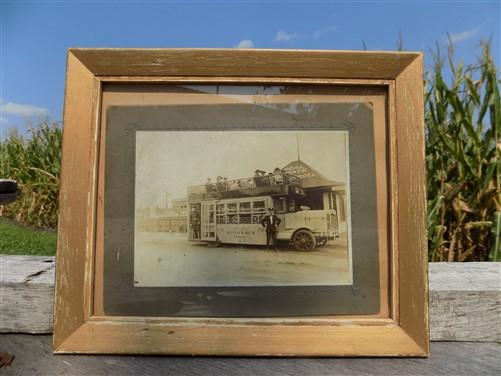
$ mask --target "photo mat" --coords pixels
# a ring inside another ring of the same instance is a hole
[[[106,145],[104,193],[103,272],[102,312],[107,315],[211,317],[280,317],[352,314],[376,314],[380,309],[380,295],[378,239],[376,208],[373,114],[371,102],[350,102],[346,103],[305,103],[266,105],[251,103],[146,105],[111,105],[106,108]],[[135,208],[136,138],[139,132],[210,131],[237,131],[323,132],[343,131],[348,133],[350,210],[352,230],[352,285],[280,285],[136,287],[134,281]],[[283,111],[292,107],[294,111]]]

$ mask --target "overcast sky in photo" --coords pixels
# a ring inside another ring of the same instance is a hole
[[[430,50],[437,42],[444,47],[448,33],[456,48],[456,57],[468,63],[475,62],[480,53],[479,41],[492,38],[493,55],[498,65],[500,61],[500,1],[259,1],[87,1],[44,1],[0,0],[0,98],[1,102],[0,137],[5,136],[11,127],[25,132],[27,125],[46,119],[61,121],[63,104],[66,54],[69,47],[183,47],[308,49],[395,50],[400,34],[404,44],[404,49],[425,52],[427,65],[432,64]]]
[[[251,178],[257,168],[271,173],[276,167],[283,168],[289,163],[298,159],[298,145],[301,160],[327,178],[336,181],[346,182],[347,170],[346,164],[347,131],[342,131],[168,131],[138,131],[136,135],[136,182],[148,181],[148,185],[136,184],[136,207],[139,209],[156,206],[165,207],[165,194],[169,193],[169,199],[187,197],[187,185],[205,185],[209,176],[214,184],[218,175],[230,179]]]

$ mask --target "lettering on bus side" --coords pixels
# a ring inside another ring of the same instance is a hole
[[[235,230],[233,231],[226,231],[226,234],[231,235],[240,236],[244,236],[255,235],[255,231],[241,231]]]

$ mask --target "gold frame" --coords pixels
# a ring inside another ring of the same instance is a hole
[[[375,52],[329,51],[206,49],[70,49],[68,53],[65,102],[58,247],[57,253],[53,348],[55,353],[176,354],[192,355],[349,356],[424,356],[429,354],[426,218],[422,54],[413,52]],[[162,318],[93,316],[93,302],[97,192],[102,86],[104,82],[276,83],[285,84],[289,83],[385,86],[388,90],[387,122],[389,129],[389,158],[390,220],[392,227],[390,239],[390,282],[391,318],[322,317],[304,318]]]

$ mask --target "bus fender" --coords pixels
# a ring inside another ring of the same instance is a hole
[[[294,232],[292,234],[290,238],[291,242],[293,240],[294,236],[298,231],[302,230],[306,230],[312,233],[313,235],[313,233],[312,229],[311,229],[307,227],[301,227],[294,230]]]

